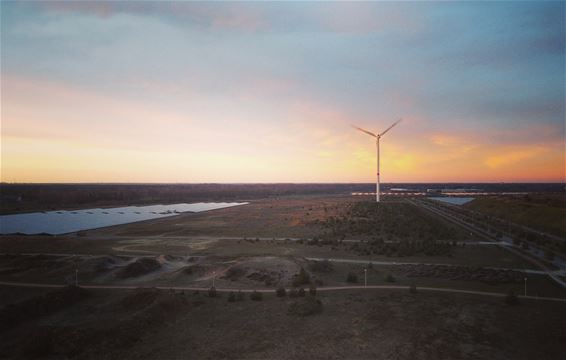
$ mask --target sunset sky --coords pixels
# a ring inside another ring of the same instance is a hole
[[[382,182],[564,182],[565,174],[565,2],[387,2],[361,3],[275,2],[271,3],[155,2],[1,2],[1,180],[5,182],[372,182],[375,174],[375,145],[371,138],[351,128],[351,123],[378,133],[402,116],[403,122],[385,136],[382,142]]]

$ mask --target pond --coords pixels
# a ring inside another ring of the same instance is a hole
[[[463,205],[474,200],[474,197],[429,197],[429,199],[447,203],[455,205]]]
[[[202,203],[185,203],[165,205],[133,206],[110,208],[100,208],[64,211],[54,211],[7,215],[0,216],[0,234],[41,234],[58,235],[91,229],[173,216],[188,212],[199,212],[248,204],[246,202],[216,203]]]

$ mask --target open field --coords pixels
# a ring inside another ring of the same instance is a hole
[[[87,234],[94,236],[109,235],[132,236],[144,236],[155,235],[178,236],[207,235],[246,237],[310,237],[317,236],[321,231],[320,222],[342,210],[345,205],[356,200],[349,196],[295,196],[291,197],[256,200],[240,209],[228,208],[217,211],[195,214],[183,214],[177,217],[90,231]]]
[[[504,196],[480,197],[465,206],[466,208],[509,221],[560,236],[566,239],[566,194],[560,193],[558,194],[544,194],[517,196]]]
[[[563,345],[566,338],[566,318],[555,315],[564,313],[565,305],[524,300],[517,306],[506,305],[500,298],[486,298],[466,295],[419,292],[413,295],[406,291],[374,291],[319,294],[312,301],[309,294],[304,298],[278,298],[274,294],[264,294],[262,301],[252,301],[247,295],[241,300],[229,302],[226,293],[212,299],[203,293],[142,290],[116,292],[98,290],[78,291],[68,289],[54,291],[36,300],[32,299],[15,306],[25,318],[4,312],[0,314],[3,324],[10,323],[10,332],[4,328],[0,343],[4,356],[25,358],[46,357],[127,359],[184,358],[194,359],[251,358],[290,359],[300,357],[317,359],[340,358],[409,359],[530,359],[534,358],[559,359],[566,355]],[[23,312],[33,307],[34,301],[41,301],[46,305],[39,311]]]
[[[523,294],[526,276],[528,296],[566,299],[566,289],[561,288],[533,263],[495,244],[486,244],[463,229],[398,198],[378,205],[365,203],[366,197],[334,196],[295,196],[253,200],[249,205],[80,232],[63,236],[0,236],[0,282],[39,285],[74,284],[77,273],[79,284],[89,289],[51,289],[0,286],[1,315],[13,331],[4,331],[0,345],[6,357],[131,358],[343,358],[423,359],[532,358],[536,353],[541,358],[562,359],[565,349],[560,345],[566,337],[566,303],[521,299],[518,307],[505,304],[505,293]],[[211,299],[206,292],[147,290],[153,286],[209,289],[213,284],[219,289],[263,290],[263,301],[251,301],[247,292],[244,300],[229,302],[227,292]],[[366,274],[368,286],[416,286],[417,294],[410,294],[408,290],[368,289],[333,291],[350,286],[363,286]],[[275,292],[278,287],[307,289],[307,298],[277,298]],[[439,293],[417,289],[426,287],[447,290],[477,291],[484,294]],[[319,289],[315,299],[308,298],[309,286]],[[123,287],[115,290],[93,289],[88,286]],[[28,336],[41,337],[42,341],[30,344]],[[536,336],[519,325],[527,323]],[[146,290],[126,290],[137,286]],[[503,297],[485,296],[494,293]]]

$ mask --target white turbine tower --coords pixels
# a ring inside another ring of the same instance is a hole
[[[352,126],[356,129],[373,137],[376,138],[377,158],[377,171],[376,194],[376,202],[380,202],[380,138],[392,128],[399,123],[403,119],[400,119],[394,123],[381,133],[376,135],[376,134],[353,125]]]

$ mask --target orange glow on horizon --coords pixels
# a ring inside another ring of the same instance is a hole
[[[261,123],[264,114],[246,117],[237,113],[226,115],[233,123],[227,122],[224,131],[216,126],[218,119],[214,113],[190,113],[152,106],[135,100],[124,101],[62,85],[19,78],[3,79],[10,90],[3,96],[1,181],[6,182],[305,182],[374,182],[376,157],[374,142],[368,137],[359,134],[350,128],[352,118],[325,105],[303,102],[288,110],[284,125]],[[481,134],[468,133],[423,133],[411,131],[414,123],[410,117],[384,137],[382,144],[382,182],[565,182],[565,162],[563,141],[526,144],[500,143],[481,143]]]

